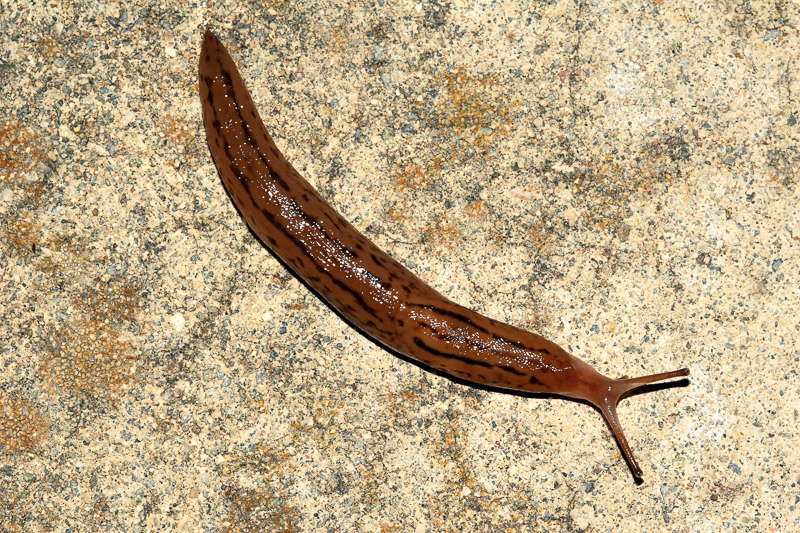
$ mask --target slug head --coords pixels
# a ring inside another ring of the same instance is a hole
[[[690,371],[686,368],[668,372],[633,378],[610,379],[598,373],[587,364],[582,370],[575,397],[583,399],[591,403],[599,410],[610,427],[634,476],[638,479],[642,478],[643,473],[636,460],[622,429],[616,410],[617,405],[623,395],[631,390],[641,386],[669,379],[688,376]]]

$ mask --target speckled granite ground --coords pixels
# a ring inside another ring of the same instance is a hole
[[[790,3],[620,2],[474,3],[221,1],[210,8],[182,2],[7,2],[0,5],[0,307],[0,528],[4,531],[364,531],[396,532],[485,531],[799,531],[798,384],[800,286],[798,5]],[[691,382],[625,400],[619,412],[646,475],[637,486],[599,414],[585,405],[559,400],[522,398],[466,388],[392,357],[346,325],[280,265],[249,233],[226,196],[205,146],[196,81],[199,41],[207,19],[233,53],[277,142],[297,168],[358,228],[448,297],[498,319],[541,332],[611,376],[644,374],[689,366]]]

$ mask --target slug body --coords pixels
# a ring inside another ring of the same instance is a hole
[[[632,379],[609,379],[546,338],[483,316],[445,298],[381,250],[338,214],[286,160],[265,128],[231,56],[213,33],[205,32],[199,63],[199,87],[208,145],[223,183],[234,203],[254,233],[301,278],[358,329],[388,347],[433,368],[474,383],[521,391],[557,394],[589,402],[600,410],[613,432],[635,477],[643,475],[625,438],[615,412],[620,395],[643,384],[688,375],[687,369]]]

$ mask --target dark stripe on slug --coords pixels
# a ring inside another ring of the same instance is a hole
[[[462,314],[452,311],[440,308],[435,309],[437,312],[463,322],[472,326],[482,331],[486,331],[485,329],[478,326],[474,324],[470,318]]]
[[[474,365],[492,369],[495,366],[490,363],[483,361],[475,360],[468,357],[440,351],[427,345],[420,338],[416,337],[414,339],[414,344],[433,355],[447,359],[456,360],[469,365]]]
[[[430,330],[433,334],[438,335],[434,328],[425,322],[421,321],[422,320],[417,320],[417,326],[421,329],[426,329]]]
[[[492,336],[492,338],[503,342],[525,351],[532,349],[519,341],[507,337],[509,336],[500,335],[476,324],[468,317],[462,314],[442,308],[425,305],[416,305],[419,307],[428,309],[440,314],[445,315],[465,323],[481,332]],[[546,348],[540,348],[536,350],[544,354],[549,355],[550,353]],[[489,319],[492,324],[502,324],[494,320]],[[475,343],[483,348],[481,344]],[[415,304],[409,304],[410,306]]]
[[[245,174],[241,172],[238,168],[231,164],[229,168],[232,173],[238,178],[240,183],[244,188],[248,194],[248,198],[249,198],[255,207],[256,204],[252,194],[250,190],[250,184],[249,180]],[[226,148],[226,154],[228,154],[227,146]]]
[[[209,104],[213,108],[214,99],[213,92],[209,90],[206,96],[206,99]],[[205,78],[206,83],[209,87],[211,86],[211,82],[210,78],[206,77],[206,80]]]
[[[465,345],[483,352],[493,352],[497,353],[503,351],[492,348],[473,338],[467,338],[462,335],[453,335],[439,332],[436,328],[425,322],[418,320],[417,323],[421,329],[428,329],[441,341],[450,344],[458,344]]]
[[[372,316],[377,318],[382,321],[378,312],[366,303],[360,293],[352,289],[340,280],[334,278],[332,274],[326,270],[322,270],[330,276],[336,286],[348,293],[352,295],[362,310],[368,312]]]
[[[522,372],[511,366],[505,365],[498,365],[498,367],[507,372],[518,376],[524,376],[527,374],[523,372]]]
[[[423,309],[458,320],[483,333],[488,334],[492,334],[488,330],[476,324],[468,317],[460,313],[441,307],[437,307],[430,304],[422,304],[408,303],[408,307],[415,307]],[[411,291],[406,286],[402,287],[409,293]]]
[[[522,343],[518,341],[508,338],[508,336],[498,335],[497,333],[493,333],[493,338],[509,344],[521,350],[528,350],[532,349]],[[549,353],[546,349],[545,352]]]
[[[304,255],[296,255],[295,258],[296,262],[299,263],[300,268],[304,268],[305,264]],[[309,257],[307,256],[305,256],[305,257]]]
[[[395,331],[383,329],[378,327],[374,321],[368,321],[365,325],[369,328],[376,332],[381,334],[387,339],[395,337],[396,334]],[[383,322],[382,318],[380,321]]]
[[[235,94],[234,91],[232,78],[230,72],[224,69],[221,62],[219,64],[220,69],[220,73],[224,79],[223,82],[223,86],[228,88],[228,96],[236,102]]]

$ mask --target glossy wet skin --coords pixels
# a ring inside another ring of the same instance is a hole
[[[357,328],[392,349],[436,369],[471,382],[522,391],[559,394],[589,401],[600,409],[615,434],[635,476],[642,475],[618,423],[615,408],[620,394],[641,384],[689,374],[684,370],[629,380],[611,380],[545,338],[483,316],[445,298],[380,249],[344,220],[284,158],[265,128],[231,57],[213,33],[205,32],[199,64],[199,85],[208,144],[222,181],[247,224],[274,253]]]

